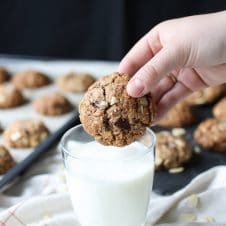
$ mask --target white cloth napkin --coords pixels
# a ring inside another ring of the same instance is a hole
[[[49,153],[39,162],[30,169],[23,177],[20,183],[16,184],[8,191],[0,195],[0,225],[14,226],[18,225],[35,226],[80,226],[73,211],[65,182],[64,172],[60,152],[55,150]],[[226,225],[226,166],[218,166],[198,176],[188,186],[172,195],[163,197],[155,194],[152,195],[149,208],[147,226],[167,224],[169,225],[197,225],[193,223],[191,224],[187,222],[194,222],[211,223],[211,225]],[[194,200],[197,201],[197,205],[194,205]]]

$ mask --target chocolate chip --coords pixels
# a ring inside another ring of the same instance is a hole
[[[121,119],[119,119],[115,122],[115,126],[116,126],[122,129],[129,130],[131,129],[130,125],[127,119],[119,118]]]

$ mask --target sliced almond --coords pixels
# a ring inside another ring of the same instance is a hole
[[[215,221],[214,217],[210,216],[208,216],[205,218],[207,223],[211,223],[215,222]]]
[[[185,147],[185,142],[180,139],[175,139],[175,141],[174,141],[176,145],[178,145],[180,147]]]
[[[194,194],[190,195],[187,199],[187,205],[192,208],[196,208],[198,206],[199,198],[196,194]]]
[[[175,128],[173,129],[172,130],[172,134],[175,136],[184,136],[182,135],[186,134],[186,130],[182,128]]]
[[[197,218],[196,215],[189,213],[183,213],[179,216],[179,220],[185,222],[195,222]]]
[[[114,104],[118,103],[118,101],[116,97],[114,96],[112,96],[110,103],[110,105],[114,105]]]
[[[200,154],[201,152],[201,151],[200,147],[196,146],[194,147],[194,151],[196,154]]]
[[[19,140],[22,136],[22,135],[19,131],[15,131],[17,132],[12,133],[10,137],[11,141],[15,141]]]
[[[180,173],[184,171],[184,167],[176,167],[178,168],[173,168],[169,169],[169,173],[174,174]]]

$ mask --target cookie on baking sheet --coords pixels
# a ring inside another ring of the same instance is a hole
[[[215,86],[214,87],[210,87],[197,91],[193,93],[189,96],[186,99],[187,102],[192,105],[199,105],[208,104],[212,103],[221,97],[225,92],[226,88],[225,89],[225,84],[221,85]]]
[[[68,112],[72,110],[72,106],[68,99],[62,95],[58,93],[50,93],[52,94],[45,95],[38,98],[33,102],[33,105],[36,111],[41,114],[46,115],[53,115],[51,116],[57,115],[61,115]]]
[[[35,147],[40,144],[43,140],[47,138],[49,132],[47,128],[44,124],[44,123],[38,120],[30,119],[21,119],[23,120],[18,120],[8,126],[5,130],[3,134],[3,139],[5,144],[10,147],[15,148],[24,148]]]
[[[57,85],[62,89],[67,92],[74,92],[74,93],[78,92],[82,92],[86,91],[89,87],[89,86],[95,82],[95,78],[91,75],[86,73],[81,73],[71,72],[57,79]]]
[[[226,97],[224,97],[224,98],[219,101],[219,102],[215,104],[212,111],[215,118],[217,118],[219,120],[226,121]]]
[[[202,122],[201,122],[197,128],[194,133],[194,138],[197,143],[201,146],[206,149],[213,150],[221,152],[225,152],[226,150],[226,122],[218,120],[219,119],[209,118]]]
[[[153,99],[150,94],[139,98],[133,98],[128,95],[126,90],[126,86],[131,76],[124,74],[114,73],[110,75],[102,78],[90,86],[80,103],[80,119],[87,133],[95,137],[97,141],[105,145],[121,146],[128,145],[143,135],[147,127],[151,125],[154,119],[155,111]]]
[[[9,72],[7,71],[5,67],[0,66],[0,84],[1,84],[9,80],[10,76]]]
[[[9,108],[15,107],[24,104],[25,100],[23,95],[22,92],[11,85],[0,85],[0,109]]]
[[[159,125],[163,127],[167,127],[171,128],[176,127],[182,127],[190,125],[194,123],[195,121],[195,117],[192,111],[192,109],[190,105],[185,102],[181,102],[177,104],[171,109],[169,111],[160,121],[158,124]]]
[[[15,162],[7,149],[2,145],[0,145],[0,174],[4,174],[15,165]]]
[[[27,88],[30,89],[35,89],[44,86],[48,85],[50,82],[50,80],[48,76],[41,72],[34,70],[25,70],[27,71],[22,71],[17,73],[13,76],[12,80],[15,86],[19,89]]]
[[[156,170],[167,169],[175,168],[180,167],[191,159],[192,155],[192,149],[190,145],[182,136],[178,136],[174,135],[170,132],[166,131],[163,131],[156,134],[157,141],[156,145],[155,156],[155,166]]]

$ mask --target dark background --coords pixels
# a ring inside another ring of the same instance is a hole
[[[37,56],[43,56],[65,58],[88,59],[115,60],[120,60],[123,56],[136,41],[156,24],[166,19],[196,14],[220,11],[226,9],[226,1],[222,0],[193,0],[185,1],[181,0],[177,1],[169,0],[82,0],[6,0],[0,0],[0,53],[5,54],[15,54]]]

